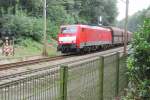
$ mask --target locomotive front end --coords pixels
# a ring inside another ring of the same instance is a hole
[[[60,30],[60,34],[58,36],[58,45],[57,50],[62,52],[63,53],[75,52],[77,49],[77,36],[78,30],[77,26],[62,26]]]

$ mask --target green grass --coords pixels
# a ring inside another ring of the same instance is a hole
[[[42,44],[29,39],[25,39],[27,40],[23,40],[20,44],[15,45],[15,54],[14,56],[10,56],[12,55],[5,57],[7,56],[2,56],[2,54],[0,54],[0,58],[11,58],[24,57],[29,56],[42,55],[43,46]],[[48,56],[52,57],[50,56],[55,56],[60,54],[59,52],[58,54],[56,47],[57,49],[57,42],[55,40],[51,40],[51,43],[48,43],[48,44],[47,48]]]

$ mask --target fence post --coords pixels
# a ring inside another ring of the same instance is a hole
[[[116,83],[115,92],[115,96],[118,97],[119,91],[119,73],[120,59],[120,53],[118,51],[116,54]]]
[[[63,66],[65,65],[61,66],[60,71],[60,76],[61,80],[60,85],[60,91],[61,93],[60,94],[61,100],[67,100],[67,87],[68,73],[68,66]]]
[[[103,100],[103,85],[104,71],[104,56],[101,56],[100,59],[99,74],[99,80],[100,84],[99,82],[100,86],[100,98],[99,96],[100,99],[98,100]]]

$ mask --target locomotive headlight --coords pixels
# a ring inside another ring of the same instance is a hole
[[[76,36],[69,36],[71,37],[67,36],[69,37],[61,37],[59,38],[59,42],[68,43],[76,43]]]

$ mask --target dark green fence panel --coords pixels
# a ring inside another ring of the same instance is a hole
[[[7,83],[0,85],[0,100],[60,100],[60,82],[60,73],[58,69],[52,69],[50,70],[45,72],[38,75],[34,75],[30,77],[24,78]]]
[[[99,63],[100,61],[99,66],[99,84],[100,88],[98,89],[100,89],[99,96],[99,100],[103,100],[103,95],[104,97],[103,93],[104,79],[104,57],[102,56],[101,58],[100,56]]]
[[[116,70],[117,62],[115,61],[117,61],[116,57],[116,53],[113,54],[104,56],[104,88],[103,86],[104,90],[104,100],[111,100],[115,97],[116,87]]]
[[[126,70],[127,72],[126,63],[126,57],[122,56],[122,54],[120,53],[115,53],[111,54],[99,57],[100,56],[87,59],[86,60],[84,59],[77,62],[68,63],[68,64],[62,66],[60,65],[54,67],[47,70],[42,71],[37,74],[35,74],[17,79],[12,79],[11,81],[7,82],[0,81],[0,100],[111,100],[115,98],[118,94],[121,95],[124,93],[124,89],[127,85],[127,79]]]
[[[128,83],[127,70],[127,57],[126,57],[122,55],[121,57],[120,55],[120,61],[119,74],[119,95],[124,95],[125,94],[125,90],[124,92],[125,88],[125,86],[126,88]]]
[[[69,66],[68,75],[68,100],[99,100],[99,69],[98,71],[99,67],[99,58],[94,58],[96,59],[89,60],[82,62],[82,61],[71,65]]]

